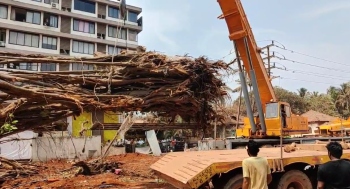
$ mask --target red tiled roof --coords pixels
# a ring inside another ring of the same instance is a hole
[[[307,112],[301,115],[301,116],[306,117],[308,118],[308,122],[327,122],[332,121],[338,118],[328,115],[312,110],[311,110]]]

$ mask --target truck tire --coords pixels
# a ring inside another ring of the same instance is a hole
[[[277,186],[277,189],[310,189],[312,188],[312,184],[310,180],[306,174],[301,171],[297,170],[289,170],[291,171],[287,171],[280,179]]]
[[[225,185],[223,189],[242,189],[243,177],[243,175],[241,174],[237,174],[239,175],[236,175],[229,180]]]

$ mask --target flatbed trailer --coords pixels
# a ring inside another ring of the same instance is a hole
[[[316,144],[316,141],[325,141],[323,142],[338,141],[336,142],[346,141],[346,142],[350,141],[350,137],[304,137],[296,138],[298,137],[294,138],[283,138],[282,143],[285,144],[289,144],[293,143],[300,144]],[[226,142],[227,149],[234,149],[238,148],[245,147],[249,140],[250,139],[241,139],[237,138],[239,139],[225,139],[225,144]],[[268,139],[255,139],[256,142],[262,146],[266,146],[268,145],[272,146],[281,144],[280,143],[280,139],[276,138],[272,139]]]
[[[235,149],[233,150],[194,151],[186,152],[174,152],[166,155],[151,166],[151,168],[158,177],[166,181],[177,188],[184,189],[194,189],[201,188],[207,185],[211,182],[215,189],[239,189],[242,185],[242,160],[248,157],[246,149]],[[287,189],[291,188],[296,189],[309,189],[316,188],[317,169],[319,165],[329,161],[328,153],[325,149],[325,144],[313,144],[311,145],[305,145],[307,150],[298,150],[290,153],[282,152],[282,159],[281,156],[281,148],[261,148],[259,155],[267,158],[272,171],[273,181],[268,187],[274,189]],[[350,161],[350,150],[344,150],[342,158]],[[310,168],[305,170],[306,166],[311,166]],[[298,146],[303,149],[303,144]]]

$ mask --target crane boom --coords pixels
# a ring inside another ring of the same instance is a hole
[[[248,74],[250,78],[251,77],[250,73],[249,58],[246,51],[244,42],[244,38],[246,37],[248,46],[250,51],[250,56],[252,61],[252,65],[256,75],[259,93],[260,93],[261,103],[265,104],[271,101],[277,101],[276,96],[269,78],[265,68],[263,60],[259,52],[258,53],[258,48],[254,38],[253,33],[250,26],[241,3],[239,0],[222,0],[218,0],[222,10],[223,14],[221,18],[225,19],[228,27],[229,33],[229,38],[236,43],[241,59]],[[233,1],[236,3],[231,3]]]
[[[221,8],[223,14],[218,18],[225,19],[229,32],[229,39],[233,41],[240,73],[239,72],[243,92],[247,109],[247,117],[244,118],[244,127],[236,131],[237,136],[248,137],[275,137],[296,135],[308,133],[307,119],[297,115],[293,115],[289,104],[285,102],[279,102],[276,97],[271,81],[268,75],[262,58],[260,54],[259,49],[254,38],[253,33],[240,0],[217,0]],[[258,112],[258,116],[254,119],[253,111],[250,103],[249,96],[240,59],[243,61],[243,65],[252,83],[255,101]]]

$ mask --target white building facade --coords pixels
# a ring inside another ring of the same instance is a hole
[[[142,30],[142,17],[139,16],[142,11],[141,8],[129,5],[126,5],[127,12],[125,22],[120,16],[120,2],[107,0],[0,0],[0,51],[27,54],[38,54],[55,56],[93,57],[95,52],[99,52],[107,54],[116,54],[123,50],[135,50],[138,46],[138,35]],[[14,69],[37,72],[44,71],[67,71],[92,70],[94,65],[83,65],[80,63],[63,64],[59,65],[54,63],[23,63],[0,64],[0,69]],[[26,139],[27,151],[19,153],[18,147],[6,143],[0,146],[0,155],[6,154],[13,159],[28,159],[32,154],[30,144],[33,142]],[[33,134],[33,132],[26,131],[18,134],[20,139],[28,132]],[[72,126],[72,116],[67,119],[70,129]]]
[[[119,2],[104,0],[0,0],[0,51],[15,52],[30,54],[37,54],[61,56],[92,57],[96,51],[108,54],[112,54],[114,49],[117,53],[124,49],[135,50],[138,45],[138,35],[142,30],[142,17],[138,17],[142,10],[138,7],[127,5],[126,21],[124,22],[120,17]],[[50,63],[41,64],[33,63],[20,63],[16,65],[0,65],[0,68],[17,69],[35,71],[56,71],[87,70],[93,69],[92,65],[85,65],[83,69],[79,63],[73,63],[69,65],[58,65]]]

